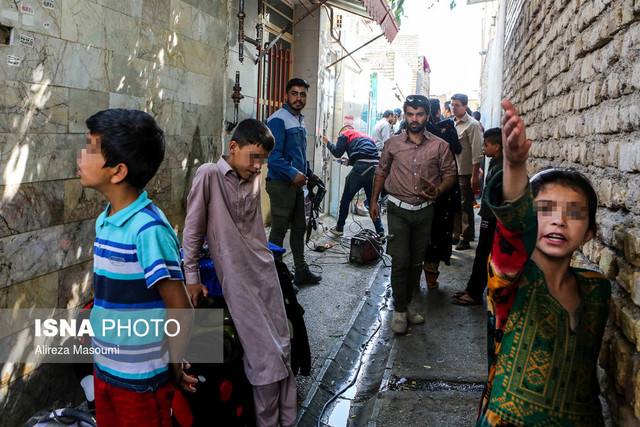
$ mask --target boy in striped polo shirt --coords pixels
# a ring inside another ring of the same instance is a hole
[[[141,111],[122,109],[110,109],[95,114],[86,121],[89,132],[86,147],[78,152],[78,172],[82,186],[98,190],[108,199],[109,205],[96,221],[96,239],[94,245],[94,308],[92,316],[120,310],[137,309],[192,309],[184,284],[180,263],[179,242],[165,216],[148,198],[143,188],[155,174],[164,157],[165,140],[163,132],[151,116]],[[182,363],[168,363],[169,355],[160,338],[131,342],[121,345],[118,355],[106,354],[105,349],[116,347],[117,341],[97,335],[92,341],[95,352],[94,379],[97,423],[104,426],[171,426],[171,403],[176,386],[188,391],[196,381],[184,374]]]

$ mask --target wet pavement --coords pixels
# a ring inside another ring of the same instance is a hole
[[[335,221],[331,216],[322,218],[319,231],[313,234],[305,257],[313,270],[324,275],[321,284],[301,288],[298,298],[304,308],[313,361],[311,377],[297,377],[299,410],[298,426],[469,426],[475,423],[482,386],[487,374],[486,343],[486,310],[484,306],[462,307],[450,304],[451,296],[466,285],[475,252],[475,241],[470,250],[453,252],[451,266],[441,265],[440,288],[428,291],[423,276],[420,291],[413,295],[415,307],[426,319],[425,324],[412,326],[406,335],[394,335],[390,329],[391,313],[390,270],[382,261],[359,265],[348,262],[350,237],[363,227],[374,229],[367,217],[350,216],[342,239],[334,239],[328,231]],[[328,243],[335,246],[320,253],[312,250],[316,245],[323,246]],[[289,254],[285,261],[292,264]]]

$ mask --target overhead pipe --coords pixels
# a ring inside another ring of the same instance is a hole
[[[325,4],[325,8],[329,10],[330,14],[329,16],[330,20],[330,34],[333,40],[335,40],[338,44],[344,51],[344,52],[348,52],[348,51],[341,42],[341,31],[338,32],[337,38],[334,34],[334,11],[333,7],[327,7]],[[352,56],[352,59],[354,63],[362,73],[362,69],[356,60]]]

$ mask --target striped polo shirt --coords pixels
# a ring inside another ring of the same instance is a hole
[[[118,319],[125,326],[131,320],[157,318],[159,313],[164,317],[164,303],[155,285],[160,279],[184,280],[180,260],[179,241],[163,213],[148,199],[146,191],[142,193],[135,202],[111,216],[107,216],[111,205],[96,220],[96,239],[94,245],[94,308],[91,315],[93,325],[102,325],[101,318]],[[154,390],[168,380],[168,351],[161,338],[147,336],[139,337],[123,328],[121,338],[114,334],[102,335],[100,327],[94,326],[95,336],[91,342],[96,352],[94,356],[96,374],[101,380],[121,388],[141,392]],[[108,347],[120,349],[118,354],[105,354]],[[145,332],[142,326],[138,331]]]

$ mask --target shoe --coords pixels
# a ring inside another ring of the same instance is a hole
[[[394,311],[392,318],[392,331],[396,334],[402,334],[406,333],[407,329],[407,312],[398,312]]]
[[[471,248],[470,243],[465,241],[461,241],[455,246],[455,250],[461,251],[462,250],[466,250]]]
[[[312,273],[307,267],[307,269],[296,272],[294,278],[294,285],[298,286],[316,284],[320,282],[322,278],[319,274]]]
[[[343,235],[343,231],[342,230],[338,230],[336,227],[332,227],[329,231],[333,234],[337,236],[341,236]]]
[[[460,242],[459,238],[452,238],[452,245],[456,245]]]
[[[409,324],[421,324],[425,322],[425,321],[424,317],[410,308],[408,308],[407,315],[407,320]]]

